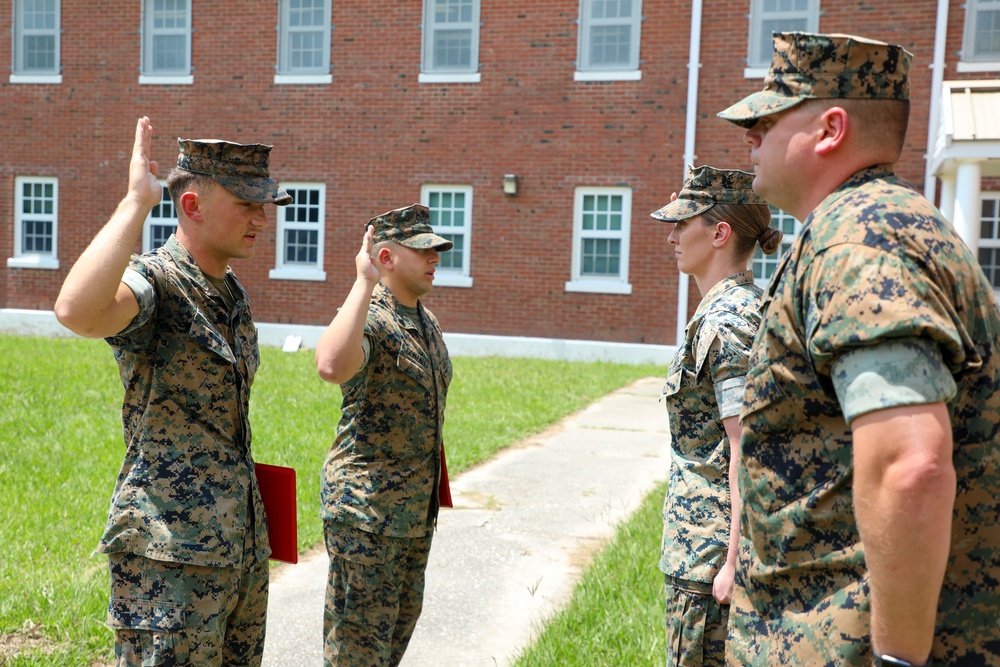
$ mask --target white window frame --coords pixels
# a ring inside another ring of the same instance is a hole
[[[432,227],[436,217],[435,209],[431,207],[431,195],[436,194],[464,195],[464,206],[460,209],[451,208],[452,211],[461,210],[463,223],[461,226],[453,225],[433,227],[436,234],[462,237],[462,266],[455,268],[442,268],[440,264],[435,269],[434,286],[440,286],[470,288],[474,285],[471,273],[471,252],[473,197],[473,186],[460,185],[426,184],[421,186],[421,203],[431,209],[431,217]],[[453,250],[442,252],[442,256],[450,254]]]
[[[53,177],[25,177],[15,177],[14,246],[14,257],[8,258],[7,265],[10,268],[59,269],[58,252],[58,179]],[[52,223],[52,251],[45,253],[23,251],[24,233],[24,224],[29,221],[46,221]],[[52,213],[36,213],[24,214],[23,209],[24,203],[23,188],[25,184],[52,185]]]
[[[423,0],[422,46],[421,70],[418,76],[418,83],[478,83],[482,80],[479,68],[479,55],[481,0],[470,0],[472,15],[470,21],[449,22],[437,20],[436,4],[440,1],[448,2],[446,0]],[[458,67],[436,66],[434,62],[434,49],[438,33],[446,30],[468,30],[470,39],[470,61],[468,66]]]
[[[765,267],[770,266],[772,275],[783,256],[801,232],[802,223],[790,214],[770,205],[772,219],[771,226],[783,231],[783,237],[777,252],[771,255],[764,255],[759,246],[755,246],[755,250],[750,262],[750,267],[754,273],[754,283],[763,289],[766,289],[772,276],[767,274]]]
[[[979,250],[988,249],[996,251],[1000,251],[1000,192],[982,192],[981,197],[979,224]],[[995,208],[994,211],[995,218],[990,220],[996,231],[996,237],[984,237],[982,234],[982,224],[987,220],[981,215],[982,207],[982,202],[988,200],[993,200]],[[994,291],[1000,295],[1000,285],[994,286]],[[981,265],[978,255],[977,256],[977,262]]]
[[[287,182],[281,184],[282,189],[294,196],[298,191],[316,192],[318,201],[314,208],[309,202],[293,202],[289,205],[276,207],[275,268],[269,271],[269,278],[276,280],[326,281],[326,273],[323,269],[324,263],[324,242],[326,231],[326,183],[310,182]],[[287,231],[317,231],[317,257],[314,263],[290,263],[285,260],[286,236]],[[316,210],[316,222],[288,220],[289,213],[310,209]]]
[[[142,247],[143,252],[148,252],[154,249],[152,246],[153,238],[152,231],[153,227],[162,226],[173,224],[175,233],[178,222],[178,218],[176,213],[176,209],[166,186],[166,180],[159,181],[162,191],[160,203],[153,207],[146,219],[143,226]],[[173,215],[167,215],[169,213]]]
[[[745,78],[762,78],[766,76],[772,60],[773,48],[767,40],[768,47],[765,49],[762,44],[767,36],[763,34],[763,24],[765,20],[785,20],[806,19],[806,25],[800,30],[807,32],[818,32],[819,28],[820,6],[820,0],[807,0],[808,6],[806,10],[774,11],[765,13],[764,3],[768,0],[751,0],[749,19],[749,33],[747,49],[747,66],[744,72]]]
[[[994,53],[984,56],[977,55],[974,48],[975,44],[975,35],[980,19],[980,11],[995,11],[1000,12],[1000,0],[968,0],[965,6],[965,24],[961,57],[957,65],[957,72],[989,72],[1000,71],[1000,53]]]
[[[642,0],[632,0],[632,15],[627,18],[596,18],[592,16],[595,2],[602,2],[606,0],[580,0],[578,24],[578,49],[574,81],[585,81],[641,80],[642,74],[640,67],[641,26],[643,21],[642,12]],[[625,66],[613,66],[595,65],[590,62],[590,54],[594,30],[598,28],[624,25],[630,28],[629,61]]]
[[[565,285],[565,291],[613,294],[632,294],[632,285],[628,282],[629,270],[629,255],[632,202],[632,188],[626,187],[578,186],[574,194],[571,278]],[[594,276],[582,274],[582,251],[584,240],[620,240],[619,271],[617,276]],[[585,198],[591,196],[622,196],[621,229],[616,231],[608,230],[583,230],[583,224]]]
[[[13,14],[12,67],[9,83],[36,84],[62,84],[61,63],[61,5],[60,0],[53,0],[55,16],[54,26],[50,28],[26,28],[25,23],[25,0],[13,0]],[[25,56],[25,40],[29,37],[50,36],[54,39],[53,68],[49,70],[37,70],[26,69],[23,63]]]
[[[288,85],[324,85],[332,83],[331,63],[332,0],[321,0],[323,15],[321,28],[313,25],[303,27],[292,25],[292,0],[279,0],[278,41],[278,59],[274,83]],[[322,45],[321,64],[313,67],[297,67],[292,64],[293,35],[297,33],[307,33],[316,34],[321,32]]]
[[[142,0],[141,57],[139,83],[158,85],[191,85],[194,81],[192,59],[192,6],[195,0],[183,0],[186,4],[184,21],[185,27],[157,28],[155,22],[157,17],[154,5],[157,0]],[[153,56],[156,39],[159,37],[180,35],[184,38],[184,54],[186,61],[185,66],[176,69],[164,70],[154,69]]]

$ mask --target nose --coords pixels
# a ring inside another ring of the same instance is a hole
[[[744,141],[754,148],[759,147],[761,137],[757,129],[757,123],[754,126],[746,130],[743,136]]]
[[[667,238],[667,242],[672,245],[676,245],[678,242],[677,236],[676,238],[677,225],[673,225],[671,230]]]
[[[252,224],[260,228],[264,228],[270,225],[270,216],[268,212],[269,207],[262,204],[257,207],[251,218]]]
[[[430,248],[428,255],[428,262],[434,265],[438,264],[440,260],[440,256],[439,251],[435,248]]]

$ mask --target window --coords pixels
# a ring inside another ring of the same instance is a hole
[[[419,81],[424,82],[479,82],[479,56],[480,0],[424,0],[423,45],[422,67]]]
[[[575,191],[571,280],[565,284],[566,291],[630,294],[632,289],[628,281],[628,267],[631,208],[631,189],[619,187],[579,187]]]
[[[1000,289],[1000,193],[983,193],[981,204],[981,228],[978,254],[979,262],[988,278],[995,289]]]
[[[772,33],[794,31],[818,32],[819,22],[819,0],[751,0],[748,70],[747,76],[764,76],[771,63],[773,51]]]
[[[8,267],[57,269],[59,265],[57,254],[58,203],[57,198],[58,182],[56,178],[42,177],[16,177],[15,182],[15,245],[13,258],[8,259]]]
[[[60,0],[14,0],[14,34],[12,75],[10,79],[11,83],[61,83],[60,48]]]
[[[275,83],[331,83],[330,65],[331,23],[331,0],[280,0],[278,62]]]
[[[143,251],[147,252],[163,246],[167,240],[177,230],[177,217],[175,208],[166,185],[161,181],[162,192],[161,200],[151,211],[144,224],[142,246]]]
[[[641,0],[581,0],[579,25],[577,70],[574,80],[603,80],[626,79],[636,80],[642,77],[639,68],[639,52],[641,17]]]
[[[962,62],[978,62],[991,61],[995,63],[1000,62],[1000,0],[969,0],[966,5],[966,22],[962,56]]]
[[[435,233],[449,240],[454,244],[452,250],[440,253],[440,261],[436,270],[434,284],[440,286],[471,287],[473,283],[470,272],[472,197],[472,186],[424,185],[421,189],[421,202],[429,208],[431,225]]]
[[[269,275],[273,279],[321,281],[327,279],[323,267],[323,243],[325,232],[325,184],[305,183],[288,183],[281,186],[294,199],[290,205],[277,207],[276,265]]]
[[[779,264],[781,258],[790,247],[801,230],[802,224],[791,215],[773,206],[769,206],[772,218],[771,225],[783,232],[783,237],[778,251],[771,255],[765,255],[757,245],[751,263],[756,284],[762,288],[766,288]]]
[[[144,0],[143,8],[142,65],[140,83],[177,84],[193,84],[191,61],[191,0]]]

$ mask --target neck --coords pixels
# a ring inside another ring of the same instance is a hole
[[[223,278],[229,265],[229,259],[218,257],[214,254],[210,252],[189,235],[184,232],[183,228],[179,225],[176,233],[176,237],[178,241],[192,257],[202,272],[216,278]]]
[[[733,263],[731,262],[711,267],[699,274],[691,274],[698,286],[701,295],[703,296],[722,280],[746,270],[746,262],[741,263]]]

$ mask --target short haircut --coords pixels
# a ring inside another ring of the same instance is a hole
[[[863,99],[833,99],[810,100],[810,102],[821,104],[824,109],[839,106],[847,112],[857,130],[857,136],[862,146],[879,147],[892,157],[887,162],[897,162],[903,150],[908,124],[910,105],[909,100]]]
[[[179,199],[186,191],[193,190],[199,193],[204,193],[209,187],[217,182],[210,176],[191,172],[186,170],[176,168],[171,170],[167,178],[167,187],[171,198],[177,211],[181,210]]]

